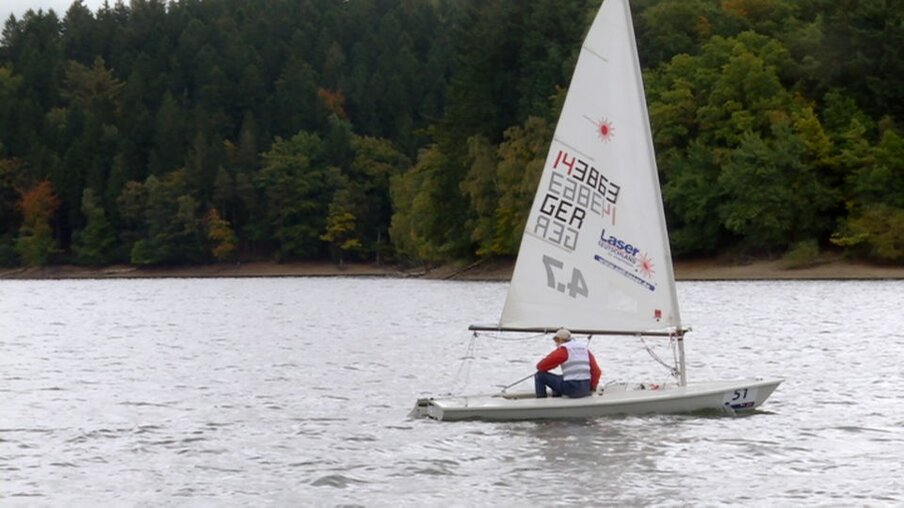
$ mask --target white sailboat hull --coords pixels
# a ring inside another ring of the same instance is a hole
[[[612,415],[661,414],[673,414],[715,411],[733,414],[751,411],[761,405],[783,380],[744,379],[740,380],[691,383],[685,386],[667,386],[623,385],[611,386],[589,397],[573,399],[567,397],[538,399],[531,394],[456,396],[419,399],[409,416],[419,418],[426,417],[443,421],[466,420],[484,420],[499,421],[553,419],[581,419]]]

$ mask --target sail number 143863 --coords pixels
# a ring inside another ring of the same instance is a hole
[[[580,270],[576,268],[572,268],[570,281],[566,282],[556,276],[566,271],[563,262],[544,254],[542,259],[546,270],[548,287],[556,290],[561,293],[565,293],[575,299],[578,295],[586,297],[589,295],[588,287]]]

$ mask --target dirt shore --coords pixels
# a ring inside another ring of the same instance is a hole
[[[101,268],[91,268],[65,265],[40,268],[0,269],[0,279],[98,279],[131,278],[279,277],[326,276],[367,276],[464,280],[510,280],[513,267],[512,260],[490,260],[470,264],[448,265],[435,268],[401,268],[397,266],[351,263],[341,267],[327,262],[308,262],[286,263],[259,262],[220,264],[180,267],[139,267],[120,265]],[[729,264],[715,260],[678,261],[674,265],[677,280],[796,280],[819,279],[904,279],[904,266],[886,266],[836,259],[810,267],[797,269],[786,269],[780,261],[758,261],[743,265]]]

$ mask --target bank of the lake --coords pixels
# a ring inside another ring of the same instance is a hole
[[[167,267],[142,267],[120,265],[98,268],[65,265],[31,268],[0,269],[0,279],[98,279],[131,278],[284,277],[353,276],[410,277],[434,279],[503,281],[511,279],[513,259],[496,259],[467,264],[454,264],[435,267],[405,267],[364,263],[346,263],[341,266],[327,262],[298,262],[286,263],[264,262],[230,263]],[[904,279],[904,266],[882,265],[842,259],[833,259],[809,267],[788,269],[781,260],[762,260],[741,264],[735,264],[713,259],[676,260],[675,272],[677,280],[755,280]]]

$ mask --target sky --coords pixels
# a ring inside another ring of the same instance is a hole
[[[18,19],[29,9],[37,10],[42,9],[46,10],[53,9],[61,19],[62,18],[74,0],[0,0],[0,27],[7,20],[10,14],[15,14]],[[83,4],[94,13],[102,5],[104,0],[83,0]],[[115,0],[110,0],[111,7],[115,2]]]

